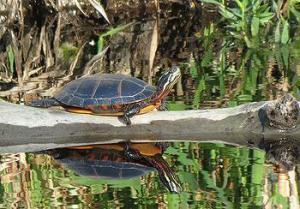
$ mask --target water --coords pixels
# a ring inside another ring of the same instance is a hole
[[[45,154],[23,153],[11,155],[1,155],[1,186],[0,192],[1,208],[56,208],[65,206],[71,208],[178,208],[261,208],[264,202],[263,197],[265,193],[270,192],[270,188],[278,187],[278,174],[274,173],[271,165],[265,164],[265,155],[262,151],[251,149],[212,144],[184,143],[175,143],[165,151],[164,157],[176,172],[181,182],[182,192],[178,194],[168,192],[159,179],[157,173],[153,170],[142,176],[130,179],[98,179],[79,176],[71,170],[55,161],[52,156]],[[266,181],[271,185],[269,189],[264,188]]]

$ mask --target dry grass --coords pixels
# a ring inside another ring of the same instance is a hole
[[[5,0],[0,2],[0,39],[1,43],[0,48],[0,96],[5,97],[14,95],[19,96],[26,91],[27,93],[41,91],[48,85],[54,86],[51,81],[56,80],[55,87],[59,86],[72,78],[75,68],[82,64],[80,59],[84,56],[83,52],[90,37],[96,33],[94,29],[98,26],[98,31],[106,27],[109,22],[108,18],[102,6],[95,0],[87,0],[83,1],[75,0],[70,1],[62,0],[47,0],[33,1],[11,0]],[[70,62],[66,62],[62,57],[59,50],[63,42],[67,42],[69,38],[78,49],[75,56],[72,57]],[[48,92],[42,93],[45,95],[51,95],[53,89],[49,88]],[[90,21],[92,19],[98,20],[98,25]],[[9,88],[14,84],[15,88]],[[101,22],[102,16],[104,20]]]

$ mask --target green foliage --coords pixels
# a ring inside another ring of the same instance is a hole
[[[193,108],[198,110],[200,104],[204,97],[206,92],[212,91],[217,85],[213,85],[212,89],[206,87],[209,87],[208,83],[214,83],[216,82],[222,84],[223,69],[216,69],[213,64],[213,59],[215,55],[214,54],[212,46],[214,44],[215,38],[217,32],[214,24],[210,24],[209,26],[204,28],[203,37],[199,40],[204,48],[204,53],[200,62],[195,61],[197,60],[192,59],[189,64],[190,72],[191,76],[196,80],[197,85],[193,101]],[[214,75],[218,74],[221,77],[219,82],[214,79]]]
[[[280,185],[276,184],[273,192],[271,197],[269,201],[271,202],[271,205],[279,205],[284,209],[288,209],[289,203],[288,199],[280,194],[279,191],[279,186]]]
[[[75,46],[68,42],[65,42],[60,46],[59,51],[59,56],[64,60],[62,61],[66,62],[70,61],[69,62],[73,60],[77,54],[79,50],[78,47]]]
[[[257,47],[257,40],[264,31],[263,30],[267,24],[271,23],[275,13],[271,11],[271,6],[267,4],[263,3],[263,1],[257,0],[250,1],[248,0],[234,0],[233,6],[227,6],[227,2],[221,1],[201,0],[206,3],[210,3],[214,4],[218,6],[219,12],[223,18],[222,22],[224,22],[227,26],[227,33],[236,39],[246,44],[247,48],[253,48]]]
[[[191,59],[189,64],[190,74],[196,83],[193,104],[193,108],[198,108],[201,103],[208,99],[225,100],[228,106],[234,106],[243,103],[267,99],[268,93],[266,89],[273,81],[271,77],[272,67],[268,62],[274,62],[283,77],[290,76],[294,76],[294,81],[291,87],[295,93],[300,91],[297,80],[298,76],[291,72],[291,67],[295,67],[295,63],[299,62],[299,56],[294,55],[300,51],[296,40],[298,36],[293,34],[300,34],[300,29],[296,26],[299,21],[299,14],[300,4],[298,0],[288,2],[280,0],[276,1],[244,0],[224,1],[226,0],[201,0],[205,4],[214,4],[222,18],[216,23],[211,23],[203,29],[203,36],[197,36],[203,50],[200,59]]]
[[[35,154],[27,154],[26,160],[19,164],[27,169],[17,169],[14,164],[17,159],[15,155],[9,159],[3,159],[3,169],[0,173],[2,177],[0,187],[0,208],[9,208],[17,195],[19,202],[25,203],[28,208],[55,208],[59,207],[80,208],[92,207],[113,208],[120,206],[127,208],[134,208],[138,206],[144,208],[158,208],[158,199],[160,203],[172,208],[261,208],[263,204],[264,181],[274,174],[265,165],[265,152],[256,149],[240,148],[221,144],[180,142],[169,147],[164,155],[165,159],[173,166],[182,183],[183,191],[179,194],[174,194],[166,191],[161,184],[156,172],[152,172],[140,178],[118,180],[96,179],[76,175],[66,167],[61,166],[47,155]],[[270,182],[272,188],[270,202],[272,206],[287,205],[288,198],[280,195],[277,182]],[[23,191],[26,191],[27,197],[22,197]],[[12,165],[13,169],[8,165]]]
[[[15,71],[15,55],[13,50],[10,44],[6,49],[7,53],[7,58],[8,60],[10,73],[13,74]]]
[[[199,109],[199,105],[201,101],[201,99],[203,95],[206,88],[205,81],[205,77],[203,76],[201,76],[199,80],[198,78],[198,85],[197,87],[194,95],[193,106],[194,109]]]
[[[167,109],[171,111],[175,111],[186,110],[189,106],[180,101],[176,101],[174,102],[168,102],[167,105]]]
[[[289,23],[285,20],[281,21],[283,22],[283,28],[281,38],[281,43],[283,44],[287,44],[289,40]]]
[[[130,24],[122,25],[118,26],[114,28],[109,28],[107,32],[100,34],[98,39],[97,46],[98,52],[99,52],[103,51],[105,43],[106,43],[106,39],[112,36],[117,34],[125,29],[130,26],[134,24],[132,23],[128,23]]]
[[[226,33],[231,36],[245,44],[249,48],[259,48],[263,43],[268,42],[270,32],[275,34],[275,43],[287,44],[290,39],[291,27],[290,29],[291,22],[296,21],[300,23],[299,0],[290,1],[288,2],[280,0],[267,1],[255,0],[251,1],[247,0],[233,0],[234,4],[230,4],[226,1],[221,0],[217,1],[213,0],[201,0],[205,3],[215,4],[218,8],[218,10],[222,17],[221,23],[227,25]],[[283,9],[287,7],[286,11]]]

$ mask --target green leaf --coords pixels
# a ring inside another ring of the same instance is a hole
[[[270,21],[274,16],[275,15],[271,15],[264,17],[260,17],[260,23],[262,24],[266,24],[270,22]]]
[[[128,27],[134,24],[135,23],[131,23],[124,25],[120,25],[114,28],[111,28],[106,32],[100,35],[101,36],[103,37],[110,36],[114,35],[122,31]]]
[[[252,100],[252,95],[239,95],[238,98],[239,101],[244,102],[251,102]]]
[[[289,67],[289,58],[290,54],[288,45],[283,45],[280,49],[281,54],[283,61],[283,63],[286,69],[290,68]]]
[[[192,77],[192,78],[197,79],[199,75],[198,76],[198,71],[195,61],[194,60],[190,62],[190,73]]]
[[[235,1],[242,11],[246,10],[245,9],[245,8],[246,4],[245,6],[243,1],[243,3],[238,0],[235,0]]]
[[[224,7],[223,5],[221,8],[220,6],[220,14],[224,17],[228,19],[235,19],[235,15]]]
[[[257,13],[256,12],[256,16],[260,19],[260,23],[263,24],[269,23],[271,19],[275,16],[275,13],[274,12],[264,11],[265,12]]]
[[[261,19],[262,18],[271,17],[271,18],[276,14],[272,12],[264,12],[262,13],[258,13],[257,16]]]
[[[229,11],[231,12],[236,16],[240,18],[244,17],[243,16],[241,12],[241,10],[234,8],[230,8]]]
[[[278,11],[278,8],[279,4],[278,6],[277,1],[273,0],[272,1],[272,6],[274,9],[274,11]]]
[[[252,19],[251,28],[251,32],[252,36],[257,36],[259,31],[259,25],[260,21],[259,18],[258,18],[254,16]]]
[[[212,64],[213,56],[213,52],[211,48],[207,50],[204,54],[202,60],[200,64],[201,64],[201,67],[210,67]]]
[[[290,8],[291,13],[294,15],[298,22],[300,22],[300,12],[295,9],[295,7],[291,7],[293,8]]]
[[[171,111],[175,111],[186,110],[186,109],[190,108],[190,106],[183,103],[184,102],[179,101],[177,102],[168,102],[167,105],[167,109]]]
[[[225,78],[226,62],[226,51],[224,50],[222,50],[220,56],[220,64],[219,77],[219,81],[220,95],[222,99],[224,97],[226,92],[225,82]]]
[[[193,108],[195,109],[199,109],[199,104],[201,100],[202,95],[205,89],[206,89],[205,82],[205,78],[202,78],[199,82],[199,83],[196,90],[193,102]]]
[[[257,1],[253,1],[252,5],[253,9],[252,9],[254,12],[260,9],[261,7],[261,1],[259,0]]]
[[[105,40],[103,36],[100,36],[97,43],[97,48],[98,52],[101,52],[103,49],[105,44]]]
[[[7,50],[8,58],[9,68],[11,73],[14,73],[15,65],[15,57],[14,52],[11,46],[12,45],[9,45],[6,50]]]
[[[248,48],[251,48],[252,46],[252,44],[248,37],[247,37],[245,34],[244,39]]]
[[[288,21],[284,20],[283,27],[283,29],[281,39],[281,43],[283,44],[287,44],[289,40],[289,25]]]
[[[209,37],[210,32],[209,28],[205,27],[204,30],[203,35],[207,37],[208,35]]]
[[[234,107],[238,105],[237,101],[232,100],[227,102],[227,107]]]
[[[221,6],[219,5],[223,5],[221,3],[215,0],[202,0],[202,2],[207,3],[215,4]]]
[[[279,43],[280,41],[280,35],[281,37],[280,30],[281,23],[282,22],[278,21],[275,31],[275,43]]]
[[[259,69],[257,67],[253,67],[250,72],[251,80],[251,88],[250,90],[252,95],[255,95],[257,89],[257,85],[258,73]],[[256,57],[254,57],[254,59],[259,59]]]
[[[112,36],[122,31],[128,27],[134,24],[135,23],[128,23],[130,24],[122,25],[118,26],[114,28],[110,28],[107,32],[104,33],[99,35],[99,38],[97,44],[98,48],[98,52],[101,52],[103,50],[105,43],[105,37],[110,36]]]
[[[76,56],[78,52],[79,49],[75,46],[68,42],[64,42],[64,44],[63,42],[59,48],[59,55],[61,59],[66,62],[69,61],[73,60]]]

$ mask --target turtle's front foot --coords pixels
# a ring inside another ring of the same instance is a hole
[[[131,125],[131,122],[130,117],[126,114],[123,115],[125,116],[121,116],[120,115],[119,120],[123,122],[121,123],[125,123],[127,125]]]
[[[164,98],[161,102],[161,104],[157,109],[160,111],[168,111],[168,107],[167,103],[165,99]]]
[[[124,121],[126,125],[131,125],[131,121],[130,118],[139,113],[139,112],[141,108],[141,106],[139,105],[134,105],[132,106],[125,111],[123,117],[122,115],[122,120]]]
[[[124,155],[128,158],[126,159],[132,160],[134,160],[137,161],[142,159],[141,153],[140,155],[139,151],[136,150],[131,148],[130,146],[130,142],[125,142]]]

